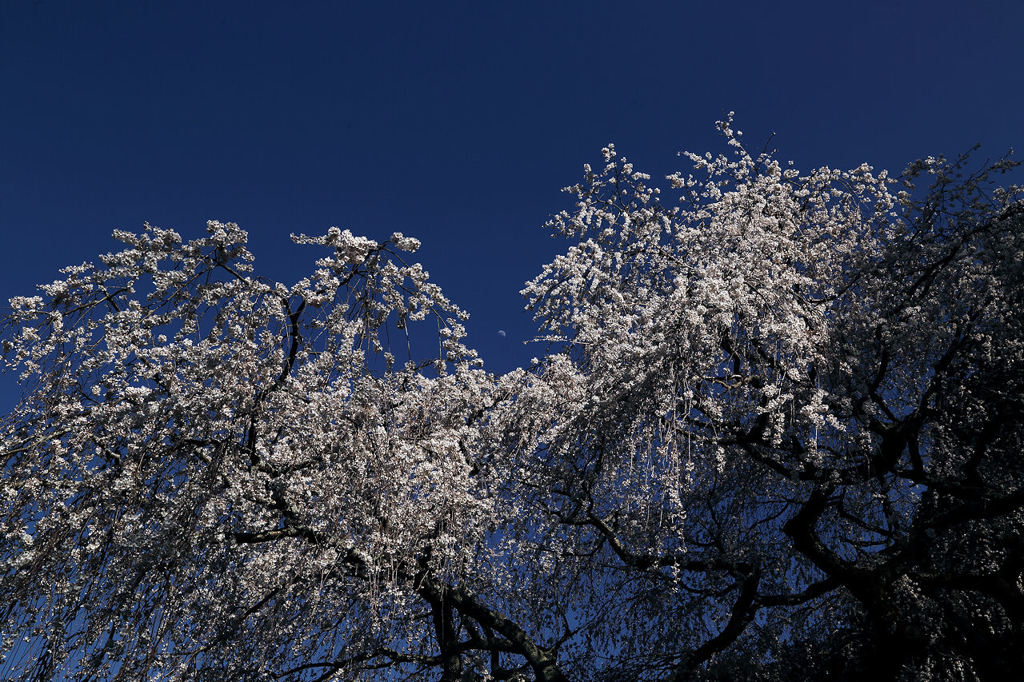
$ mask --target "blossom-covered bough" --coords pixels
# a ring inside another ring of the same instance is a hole
[[[128,248],[66,271],[36,297],[13,298],[3,343],[7,366],[20,374],[24,396],[3,422],[0,564],[0,613],[7,625],[0,672],[10,679],[538,679],[791,679],[795,677],[985,679],[1023,661],[1011,644],[1024,638],[1024,461],[1020,458],[1024,393],[1024,211],[1016,188],[998,189],[995,178],[1015,164],[926,159],[894,179],[869,167],[802,174],[767,154],[751,155],[725,120],[726,156],[690,156],[695,173],[670,175],[669,202],[609,144],[601,170],[587,169],[574,206],[550,222],[572,245],[523,290],[547,352],[530,367],[495,377],[464,343],[463,314],[404,255],[419,243],[399,233],[380,243],[332,228],[325,237],[293,237],[327,252],[309,277],[289,287],[256,278],[242,229],[211,222],[206,237],[188,242],[169,229],[115,234]]]
[[[70,671],[97,677],[320,677],[327,672],[430,663],[431,611],[443,626],[450,578],[468,581],[490,521],[490,501],[474,468],[481,408],[491,391],[472,354],[463,344],[462,312],[447,301],[419,265],[406,265],[399,256],[419,243],[398,233],[382,244],[333,229],[324,237],[293,239],[329,249],[312,276],[289,288],[253,278],[244,233],[235,225],[210,223],[208,237],[185,243],[175,232],[148,227],[142,234],[116,233],[128,249],[101,257],[102,265],[68,268],[65,279],[42,288],[43,297],[13,299],[8,355],[29,391],[4,424],[3,616],[10,623],[6,674],[45,678]],[[424,356],[414,356],[418,324],[435,327]],[[476,604],[464,584],[465,603]]]

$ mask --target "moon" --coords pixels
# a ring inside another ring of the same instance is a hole
[[[506,331],[502,329],[497,331],[497,333],[499,337],[504,338],[507,336]]]

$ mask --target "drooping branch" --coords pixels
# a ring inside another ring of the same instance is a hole
[[[667,678],[665,682],[680,682],[691,678],[693,671],[702,664],[734,642],[743,632],[757,610],[757,596],[760,579],[760,571],[755,569],[741,581],[739,592],[731,610],[730,617],[725,627],[720,632],[683,658],[683,660]]]

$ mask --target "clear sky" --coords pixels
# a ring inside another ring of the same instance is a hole
[[[767,140],[800,166],[869,164],[896,170],[920,155],[957,153],[980,141],[983,155],[998,156],[1010,146],[1024,146],[1024,2],[907,1],[721,2],[377,2],[2,0],[0,4],[0,223],[6,243],[0,253],[0,298],[30,293],[34,284],[54,279],[57,268],[118,248],[109,235],[114,228],[138,229],[145,221],[197,237],[209,218],[237,222],[250,231],[258,272],[289,282],[304,276],[317,252],[289,245],[288,232],[322,233],[333,224],[379,240],[397,230],[424,240],[420,260],[452,299],[470,312],[470,340],[493,370],[507,369],[542,351],[520,345],[533,328],[517,292],[560,247],[541,228],[548,215],[572,204],[558,189],[578,180],[584,162],[599,163],[599,149],[609,141],[641,168],[661,176],[682,166],[676,151],[720,151],[713,123],[731,109],[749,144]]]

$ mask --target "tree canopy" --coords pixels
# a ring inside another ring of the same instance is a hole
[[[289,286],[258,277],[241,227],[211,221],[204,237],[188,241],[169,228],[114,232],[124,249],[69,268],[34,296],[11,298],[3,339],[4,361],[20,378],[23,396],[1,422],[0,615],[5,623],[0,670],[8,679],[233,679],[646,680],[839,678],[994,679],[1024,658],[1024,459],[1024,208],[1017,188],[997,183],[1014,162],[927,158],[894,177],[865,165],[845,172],[822,167],[807,173],[744,146],[730,119],[719,123],[728,149],[721,156],[686,154],[691,166],[659,189],[609,144],[601,165],[568,190],[576,201],[548,224],[568,245],[523,291],[543,353],[528,367],[497,375],[487,371],[467,340],[463,312],[408,258],[420,242],[397,232],[382,242],[332,228],[323,236],[292,235],[320,252],[310,275]]]

